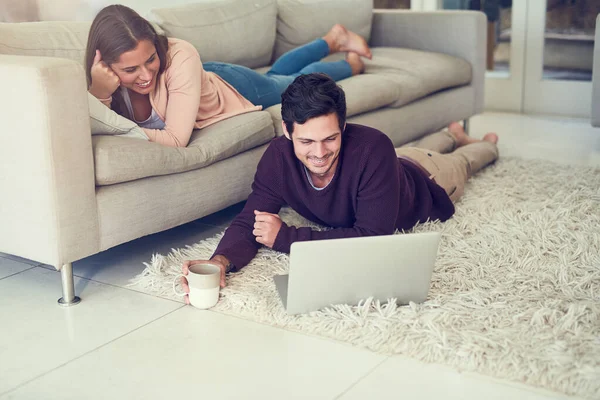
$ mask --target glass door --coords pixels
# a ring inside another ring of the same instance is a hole
[[[487,20],[487,38],[485,104],[485,109],[530,113],[554,114],[572,116],[589,117],[591,107],[591,78],[596,16],[600,13],[600,0],[412,0],[411,8],[415,10],[449,9],[460,10],[479,10],[485,13]]]
[[[600,0],[528,0],[525,72],[524,101],[524,112],[565,115],[589,118],[591,109],[592,85],[591,81],[596,17],[600,11]]]
[[[484,1],[471,1],[471,7],[475,10],[478,6],[486,14],[487,24],[487,40],[485,94],[485,109],[498,110],[516,112],[522,112],[523,106],[523,89],[524,83],[527,5],[526,0],[512,1]]]
[[[485,96],[484,100],[486,109],[522,112],[523,106],[523,91],[524,79],[527,0],[411,0],[411,9],[420,11],[439,10],[463,10],[482,11],[486,17],[487,48],[486,57]]]

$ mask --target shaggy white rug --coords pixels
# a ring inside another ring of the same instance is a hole
[[[272,280],[273,275],[285,273],[288,267],[288,256],[268,249],[261,250],[253,262],[240,272],[231,276],[214,311],[230,314],[291,330],[324,336],[382,353],[393,354],[399,353],[427,362],[443,363],[457,368],[542,387],[564,393],[593,398],[600,398],[600,169],[560,165],[549,162],[506,158],[486,169],[471,180],[453,218],[445,223],[427,223],[414,228],[414,232],[439,231],[443,235],[428,300],[424,303],[399,306],[392,300],[382,304],[368,300],[357,306],[338,306],[301,316],[288,316],[282,307]],[[144,272],[131,283],[136,289],[153,294],[173,298],[171,283],[185,259],[205,259],[211,255],[221,235],[184,249],[175,250],[167,256],[155,255]],[[299,215],[285,210],[284,219],[298,225],[303,223]]]

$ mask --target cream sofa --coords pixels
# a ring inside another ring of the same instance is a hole
[[[596,27],[594,47],[593,72],[592,78],[593,84],[592,101],[591,120],[592,126],[600,127],[600,13],[596,19]]]
[[[2,203],[0,210],[0,251],[55,266],[62,273],[63,293],[60,304],[69,305],[78,302],[73,289],[72,262],[120,244],[192,221],[241,201],[248,196],[256,166],[270,140],[280,133],[280,106],[239,116],[195,132],[187,148],[170,148],[142,140],[112,135],[90,135],[90,116],[82,60],[90,22],[39,22],[16,24],[0,23],[0,76],[3,95],[0,100],[0,117],[3,127],[0,144]],[[197,46],[203,61],[215,60],[235,62],[262,70],[285,51],[322,35],[337,21],[367,37],[373,49],[373,60],[367,62],[366,73],[340,82],[347,93],[349,121],[373,126],[387,133],[398,146],[440,128],[454,120],[463,120],[482,111],[485,58],[485,15],[475,12],[420,12],[371,10],[372,0],[341,0],[324,2],[283,0],[254,0],[250,3],[233,0],[154,10],[147,16],[169,35],[187,40]]]

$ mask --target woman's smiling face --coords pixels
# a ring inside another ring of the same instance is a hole
[[[152,92],[156,85],[156,80],[160,66],[160,61],[154,45],[150,40],[141,40],[135,49],[122,54],[116,62],[110,65],[112,69],[119,78],[121,83],[121,86],[140,94],[146,95]]]

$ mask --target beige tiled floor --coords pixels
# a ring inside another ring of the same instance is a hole
[[[35,262],[0,253],[0,399],[154,399],[177,398],[285,399],[289,398],[330,399],[434,399],[547,399],[566,398],[557,394],[472,373],[461,373],[443,365],[425,364],[401,356],[387,357],[322,338],[290,332],[207,311],[198,311],[172,301],[135,292],[126,287],[127,281],[141,271],[154,252],[165,254],[171,249],[193,243],[222,231],[241,208],[237,206],[183,226],[125,244],[75,263],[76,290],[84,300],[75,307],[64,309],[55,305],[60,292],[60,275],[50,268]],[[558,162],[600,166],[600,129],[591,128],[587,121],[507,114],[488,113],[471,119],[471,134],[478,138],[488,131],[499,132],[501,155],[548,159]]]

